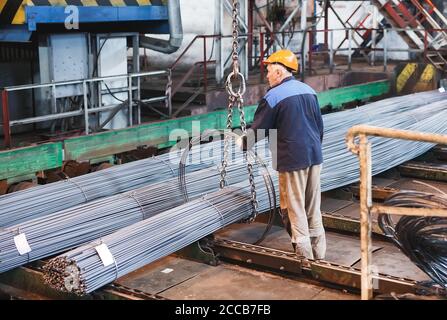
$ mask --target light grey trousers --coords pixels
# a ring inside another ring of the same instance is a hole
[[[320,175],[322,165],[315,165],[305,169],[289,172],[279,172],[280,206],[282,211],[287,211],[291,226],[292,242],[296,244],[296,253],[301,256],[311,259],[324,259],[326,251],[326,242],[325,231],[323,225],[320,207],[321,203],[321,198]]]

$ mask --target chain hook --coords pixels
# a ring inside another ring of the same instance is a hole
[[[232,129],[232,125],[233,107],[236,105],[240,114],[240,124],[243,134],[246,135],[247,131],[246,127],[245,114],[243,108],[243,96],[246,91],[246,83],[244,75],[240,72],[238,54],[238,50],[239,46],[238,41],[239,32],[238,13],[238,8],[239,4],[238,0],[232,0],[232,10],[232,28],[232,58],[233,66],[232,71],[228,76],[225,83],[226,90],[229,95],[227,122],[227,129],[231,131]],[[258,211],[258,203],[256,197],[256,190],[252,162],[248,158],[245,152],[245,158],[247,162],[247,169],[249,177],[250,189],[251,197],[252,213],[246,221],[251,222],[256,218]],[[228,164],[229,146],[229,137],[225,135],[224,143],[223,159],[221,163],[220,173],[221,177],[220,184],[221,189],[227,185],[226,180],[226,169]],[[236,92],[233,86],[233,81],[235,81],[240,78],[239,85]]]
[[[246,83],[245,78],[243,74],[239,72],[236,75],[233,70],[228,76],[226,80],[226,90],[229,94],[230,96],[239,97],[237,96],[242,96],[245,94],[246,90]],[[233,88],[232,78],[236,76],[241,78],[239,87],[236,93]]]

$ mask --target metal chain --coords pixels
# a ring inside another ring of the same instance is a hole
[[[224,143],[223,159],[221,163],[220,176],[221,174],[220,187],[221,189],[225,187],[227,183],[226,182],[226,168],[228,164],[229,144],[229,139],[225,136]],[[229,97],[227,121],[226,129],[231,131],[232,127],[232,122],[233,108],[235,101],[235,97],[231,95]]]
[[[165,102],[166,109],[167,109],[169,113],[172,109],[172,73],[171,69],[168,69],[167,72],[167,82],[165,92],[166,99]],[[169,117],[171,117],[171,114],[169,114]]]
[[[251,195],[252,215],[246,220],[249,222],[253,222],[257,215],[258,204],[256,194],[256,189],[254,176],[253,169],[253,165],[251,160],[245,152],[245,159],[247,162],[247,169],[249,177],[250,189]],[[247,134],[245,115],[243,108],[243,99],[241,94],[238,94],[237,100],[237,104],[240,115],[240,124],[243,135]]]
[[[233,0],[232,3],[232,36],[232,47],[233,53],[232,51],[233,69],[233,76],[236,78],[239,72],[238,49],[239,46],[238,41],[239,31],[238,14],[239,4],[238,0]]]
[[[240,114],[240,124],[243,136],[247,134],[247,126],[245,118],[245,114],[243,108],[243,94],[245,93],[246,87],[245,79],[239,69],[238,51],[239,47],[238,41],[239,31],[238,14],[239,4],[238,0],[233,0],[232,3],[233,8],[232,13],[232,28],[232,54],[233,70],[228,76],[226,82],[226,89],[229,95],[227,122],[227,130],[232,130],[232,125],[233,107],[236,105]],[[247,169],[249,176],[249,180],[251,193],[252,215],[246,220],[251,223],[257,216],[258,203],[256,197],[256,190],[253,169],[253,164],[245,152],[245,159],[247,162]],[[223,158],[221,164],[220,173],[221,177],[220,184],[220,188],[224,188],[226,185],[226,169],[228,162],[229,137],[225,136]],[[235,92],[234,90],[232,81],[240,77],[239,89]]]

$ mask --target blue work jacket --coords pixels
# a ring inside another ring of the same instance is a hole
[[[269,89],[258,105],[251,128],[256,132],[257,129],[277,129],[277,149],[271,147],[273,159],[273,168],[280,172],[288,172],[302,169],[323,163],[322,149],[323,129],[323,122],[317,96],[314,90],[307,85],[291,77],[287,77],[278,85]],[[273,135],[269,134],[271,146]]]

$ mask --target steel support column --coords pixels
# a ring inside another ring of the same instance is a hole
[[[3,123],[4,143],[5,147],[10,148],[11,146],[11,134],[10,123],[9,110],[8,97],[8,93],[5,89],[2,92],[2,99],[3,119]]]

